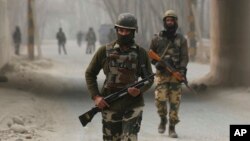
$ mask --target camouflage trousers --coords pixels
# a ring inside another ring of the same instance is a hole
[[[138,107],[130,110],[118,111],[120,112],[107,110],[102,111],[102,115],[103,121],[102,119],[103,127],[103,140],[106,141],[137,141],[137,133],[139,132],[142,118],[142,108],[144,107]]]
[[[166,117],[168,113],[167,101],[169,104],[169,123],[173,125],[177,124],[179,121],[178,113],[180,104],[181,96],[181,91],[182,91],[180,83],[170,82],[172,83],[165,83],[157,85],[155,91],[155,104],[157,108],[157,111],[160,117]]]

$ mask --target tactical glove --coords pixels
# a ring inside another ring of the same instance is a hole
[[[183,76],[185,80],[181,81],[182,82],[183,82],[188,79],[186,77],[187,69],[183,67],[183,68],[180,69],[180,72],[182,76]]]

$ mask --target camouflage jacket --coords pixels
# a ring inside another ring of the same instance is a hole
[[[107,47],[105,46],[101,46],[95,54],[90,63],[85,73],[86,82],[87,84],[88,90],[92,98],[97,95],[104,96],[106,96],[112,93],[114,93],[105,88],[105,82],[104,84],[100,93],[99,89],[98,91],[97,76],[101,69],[102,69],[106,77],[105,81],[106,82],[109,72],[109,63],[107,57],[106,51]],[[130,108],[133,108],[144,105],[143,95],[141,93],[139,96],[135,97],[128,95],[118,100],[110,105],[110,109],[113,110],[118,110]],[[149,58],[148,59],[147,53],[144,49],[138,46],[137,45],[138,49],[139,59],[145,66],[145,70],[146,70],[148,74],[152,74],[152,70]],[[144,72],[141,68],[139,64],[138,65],[138,69],[137,69],[139,77],[144,78],[146,77]],[[152,85],[152,83],[148,83],[150,84],[144,86],[140,88],[142,93],[149,89]],[[110,44],[115,47],[116,43],[116,41]]]
[[[161,34],[158,35],[158,34],[153,38],[151,42],[150,49],[151,49],[159,55],[160,57],[163,56],[163,62],[164,61],[168,60],[168,62],[172,62],[170,64],[178,71],[180,71],[182,69],[186,69],[188,62],[189,58],[188,57],[188,52],[187,41],[183,35],[178,33],[177,32],[175,39],[172,41],[170,40],[166,37],[161,36]],[[166,73],[161,73],[157,70],[156,74],[157,72],[158,79],[166,79],[163,81],[178,82],[177,80],[170,76]],[[165,49],[166,50],[168,51],[165,52]],[[165,53],[164,55],[163,55],[164,51]]]

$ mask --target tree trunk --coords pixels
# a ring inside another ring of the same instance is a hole
[[[34,1],[32,0],[28,0],[28,51],[29,59],[33,60],[34,58],[34,42],[35,32],[33,12],[34,9],[31,8],[33,8],[32,6]]]
[[[212,42],[211,67],[211,71],[209,75],[209,79],[211,84],[227,86],[249,86],[250,84],[250,38],[249,40],[250,34],[249,28],[250,22],[249,17],[250,1],[244,0],[237,1],[233,0],[211,0],[211,37]]]
[[[11,56],[11,51],[14,51],[10,49],[11,45],[10,44],[10,40],[9,29],[8,24],[9,26],[8,19],[7,14],[8,16],[7,9],[7,0],[0,0],[0,32],[0,69],[10,60]]]

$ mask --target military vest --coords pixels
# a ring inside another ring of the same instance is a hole
[[[108,89],[117,89],[126,87],[129,84],[133,83],[138,80],[137,71],[139,63],[138,57],[139,53],[139,47],[135,45],[131,46],[128,50],[125,51],[121,50],[121,49],[118,44],[114,44],[116,45],[107,45],[106,48],[106,53],[108,64],[108,69],[109,69],[107,77],[105,82],[104,87]]]
[[[157,46],[156,51],[159,55],[160,56],[164,55],[163,59],[164,61],[168,61],[171,65],[177,69],[181,68],[180,67],[181,51],[181,45],[182,45],[184,41],[184,37],[180,34],[177,34],[175,39],[172,41],[171,41],[165,37],[163,37],[160,35],[155,35],[157,36],[156,40],[158,45]],[[165,54],[162,53],[166,52],[165,53]],[[166,50],[168,51],[165,51]]]

